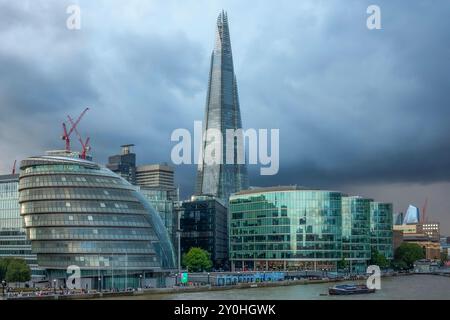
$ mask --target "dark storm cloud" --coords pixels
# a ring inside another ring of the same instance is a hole
[[[66,8],[72,1],[0,1],[0,170],[8,171],[13,159],[41,153],[46,149],[62,148],[61,123],[68,113],[75,117],[86,106],[92,107],[80,126],[82,133],[90,135],[96,160],[102,163],[124,143],[135,143],[139,163],[170,161],[170,133],[177,128],[192,129],[194,119],[202,121],[216,16],[222,8],[228,10],[231,36],[244,128],[280,128],[280,170],[277,176],[259,176],[259,168],[251,167],[251,185],[298,184],[326,188],[354,190],[356,185],[377,186],[389,185],[388,190],[406,190],[405,184],[427,184],[443,188],[450,182],[450,103],[449,99],[450,85],[450,21],[447,16],[450,8],[449,1],[332,1],[281,1],[270,3],[266,1],[152,1],[78,1],[82,10],[82,30],[70,31],[65,28]],[[177,167],[177,180],[185,197],[194,190],[195,165]],[[367,8],[371,3],[381,6],[382,30],[366,29]],[[435,199],[442,204],[436,210],[444,218],[445,199]],[[403,196],[402,204],[415,200]]]

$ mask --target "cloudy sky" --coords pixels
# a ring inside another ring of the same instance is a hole
[[[203,119],[210,55],[214,42],[215,23],[220,10],[225,9],[228,13],[243,123],[245,128],[280,128],[280,170],[277,176],[258,176],[259,168],[251,168],[250,183],[255,186],[294,184],[340,190],[394,203],[395,211],[405,211],[408,203],[421,207],[428,197],[428,217],[442,221],[443,233],[450,234],[450,19],[450,2],[445,0],[383,1],[379,0],[225,1],[198,0],[186,1],[130,1],[0,0],[0,172],[8,173],[14,160],[41,153],[45,150],[62,148],[61,125],[67,114],[76,116],[88,105],[91,109],[80,126],[80,130],[91,137],[94,159],[104,164],[108,155],[118,153],[120,144],[135,143],[139,163],[170,162],[171,134],[175,128],[193,129],[193,121]],[[194,190],[195,166],[177,167],[177,179],[183,195],[187,196]],[[381,7],[382,30],[367,30],[367,8],[372,3]],[[67,6],[74,3],[81,7],[81,30],[66,29]]]

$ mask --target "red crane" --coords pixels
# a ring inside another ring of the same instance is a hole
[[[90,149],[89,143],[90,139],[90,137],[86,137],[88,138],[83,142],[83,140],[76,127],[76,123],[74,123],[73,119],[69,116],[68,115],[68,119],[74,129],[75,132],[82,147],[81,155],[79,156],[83,159],[86,159],[87,153]]]
[[[14,160],[14,163],[12,169],[12,174],[14,175],[16,171],[16,164],[17,160]]]
[[[426,223],[427,222],[426,219],[426,212],[428,200],[428,198],[426,198],[425,201],[424,205],[422,209],[422,223]]]
[[[72,133],[74,131],[81,120],[82,118],[89,109],[90,108],[86,108],[80,115],[75,122],[73,122],[71,121],[72,126],[68,132],[65,123],[62,124],[63,128],[63,133],[62,140],[65,140],[65,149],[66,151],[70,151],[70,136]]]

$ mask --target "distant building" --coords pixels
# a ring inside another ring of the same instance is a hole
[[[404,216],[403,212],[397,212],[399,213],[394,213],[393,218],[393,224],[396,225],[401,225],[403,224]]]
[[[136,154],[132,152],[133,144],[121,145],[122,150],[121,154],[110,156],[107,163],[106,167],[126,180],[132,184],[136,184]]]
[[[393,259],[393,207],[391,203],[371,202],[370,207],[370,214],[371,218],[370,222],[371,236],[371,243],[372,249],[376,249],[380,253],[384,255],[388,259]]]
[[[32,274],[32,281],[38,281],[45,278],[45,274],[44,270],[38,267],[36,254],[33,253],[31,243],[27,238],[23,219],[20,215],[19,196],[18,188],[19,182],[19,174],[12,175],[0,175],[0,258],[4,258],[8,257],[24,259],[30,267]]]
[[[199,247],[207,251],[211,254],[211,258],[216,269],[228,269],[228,211],[225,205],[218,199],[211,196],[204,196],[193,196],[190,201],[183,201],[179,209],[180,213],[181,245],[181,253],[183,254],[188,252],[191,247]]]
[[[420,213],[418,208],[414,206],[410,205],[409,206],[406,212],[403,222],[403,224],[416,224],[420,222]]]
[[[151,187],[156,188],[175,189],[174,178],[174,169],[166,164],[155,164],[151,165],[146,165],[138,166],[136,170],[136,184],[140,186]]]
[[[426,234],[430,237],[432,241],[440,241],[440,223],[438,222],[426,222],[422,223],[417,224],[417,232]]]
[[[431,240],[430,236],[423,234],[403,234],[403,242],[413,243],[417,244],[422,247],[426,259],[431,260],[436,260],[440,259],[440,255],[441,249],[439,241],[435,241]]]
[[[393,232],[393,250],[395,254],[395,250],[403,243],[404,239],[403,235],[403,231],[394,229]]]

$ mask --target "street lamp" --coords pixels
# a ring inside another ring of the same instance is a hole
[[[140,279],[140,287],[142,290],[142,274],[139,275]]]
[[[210,285],[210,274],[208,271],[208,285]]]
[[[54,285],[54,294],[56,294],[56,281],[58,280],[54,279],[53,281]]]
[[[102,287],[101,278],[99,275],[98,279],[99,283],[98,281],[99,285],[99,291],[102,292]]]

